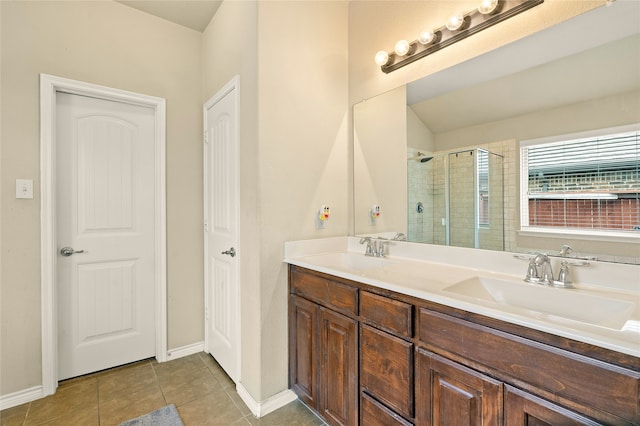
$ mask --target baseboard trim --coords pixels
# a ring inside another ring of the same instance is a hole
[[[176,359],[195,354],[200,352],[204,352],[204,342],[203,341],[173,349],[168,350],[166,360],[168,361]]]
[[[33,401],[40,398],[44,397],[42,385],[26,389],[6,395],[0,395],[0,410],[2,410],[10,408]]]
[[[253,398],[242,384],[239,382],[236,386],[236,390],[238,394],[256,418],[260,418],[296,400],[297,396],[292,390],[285,390],[270,397],[263,401],[258,402]]]

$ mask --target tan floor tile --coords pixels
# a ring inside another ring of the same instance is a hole
[[[281,408],[259,419],[252,416],[247,416],[247,420],[254,426],[279,426],[283,425],[292,426],[317,426],[326,424],[303,404],[298,399]]]
[[[173,380],[161,381],[160,386],[167,403],[172,403],[178,406],[183,405],[196,399],[213,394],[217,394],[221,397],[225,395],[225,391],[207,369],[204,369],[200,375],[189,381],[185,381],[184,378],[176,378]]]
[[[100,426],[117,425],[122,422],[141,416],[164,406],[167,404],[163,396],[159,385],[155,384],[153,386],[130,394],[124,394],[114,399],[100,402]]]
[[[151,359],[61,382],[55,395],[0,412],[0,426],[49,425],[81,426],[90,425],[112,426],[143,415],[171,403],[175,403],[186,426],[231,425],[287,426],[291,425],[316,426],[325,424],[299,402],[294,402],[261,419],[256,419],[236,392],[234,383],[214,359],[207,353],[200,353],[164,363]]]
[[[226,394],[221,394],[209,395],[203,398],[198,399],[182,406],[178,407],[178,411],[185,425],[190,426],[203,426],[207,425],[215,426],[217,425],[224,426],[232,424],[243,424],[244,417],[238,408]]]
[[[251,411],[239,395],[235,390],[226,391],[230,398],[245,416],[252,415]]]
[[[26,403],[15,407],[10,408],[0,411],[0,426],[6,426],[23,425],[25,419],[30,405],[30,403]]]
[[[192,355],[163,363],[153,363],[151,364],[159,379],[169,375],[174,375],[172,376],[187,374],[190,372],[201,370],[206,367],[203,361],[198,354]]]
[[[54,426],[68,426],[72,425],[93,426],[98,426],[99,422],[98,407],[93,408],[88,408],[68,411],[69,412],[62,416],[39,424],[39,425]]]
[[[66,384],[59,386],[55,394],[32,402],[26,420],[25,425],[40,424],[46,421],[56,419],[67,415],[71,412],[83,409],[97,409],[98,405],[97,386],[97,382],[95,378]]]
[[[157,378],[153,369],[149,363],[128,369],[119,371],[112,374],[106,374],[98,377],[98,392],[100,401],[114,399],[123,393],[132,393],[152,386],[157,383]]]

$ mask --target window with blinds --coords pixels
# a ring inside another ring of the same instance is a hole
[[[521,147],[522,195],[522,228],[531,227],[576,230],[619,232],[640,234],[640,130]]]

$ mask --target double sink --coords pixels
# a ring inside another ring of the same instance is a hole
[[[583,332],[611,337],[640,352],[640,301],[637,294],[588,288],[559,289],[537,284],[526,283],[522,278],[447,265],[396,258],[378,258],[352,252],[335,252],[306,257],[306,263],[312,263],[316,270],[334,274],[338,273],[344,277],[396,291],[484,314],[491,312],[502,318],[519,318],[522,325],[532,321],[543,325],[549,324]]]

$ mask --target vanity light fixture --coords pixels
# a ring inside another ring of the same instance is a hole
[[[398,69],[454,43],[525,11],[544,2],[544,0],[480,0],[478,8],[464,14],[459,12],[451,16],[444,26],[433,30],[428,29],[420,33],[416,41],[410,42],[403,40],[397,42],[393,52],[379,51],[375,56],[375,63],[381,67],[382,72],[388,73]]]

